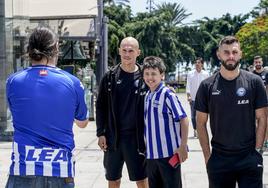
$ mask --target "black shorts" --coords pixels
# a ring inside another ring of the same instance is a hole
[[[135,135],[131,135],[121,139],[118,145],[118,146],[117,150],[107,150],[104,154],[104,160],[103,162],[106,173],[106,179],[110,181],[114,181],[120,179],[122,176],[122,172],[124,161],[126,164],[129,176],[130,181],[138,181],[142,180],[146,178],[146,162],[145,157],[144,155],[139,153],[137,147],[136,139]]]
[[[147,159],[147,171],[149,186],[151,188],[182,188],[181,172],[181,168],[180,164],[177,168],[173,168],[168,162],[170,158],[169,156],[168,158],[158,159]]]

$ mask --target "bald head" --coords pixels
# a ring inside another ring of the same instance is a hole
[[[135,38],[131,37],[127,37],[123,39],[120,44],[120,48],[126,45],[129,45],[133,47],[134,48],[139,49],[139,44],[137,40]]]
[[[139,44],[137,40],[135,38],[131,37],[125,37],[121,42],[119,50],[119,54],[121,58],[121,68],[127,72],[128,69],[133,70],[135,70],[136,66],[136,59],[140,54]]]

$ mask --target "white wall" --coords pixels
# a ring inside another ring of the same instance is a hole
[[[71,15],[97,15],[98,11],[97,6],[97,0],[28,0],[30,1],[29,5],[30,15],[31,17],[40,16],[52,16]]]
[[[28,16],[33,17],[38,16],[36,17],[43,16],[52,16],[75,15],[97,15],[98,13],[97,4],[97,0],[5,0],[5,16],[10,18],[14,16]]]

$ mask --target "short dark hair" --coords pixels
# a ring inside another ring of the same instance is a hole
[[[222,46],[224,44],[230,45],[231,44],[236,43],[240,44],[238,39],[234,36],[229,36],[231,35],[227,36],[226,36],[221,39],[219,43],[219,46]]]
[[[202,57],[197,57],[195,60],[195,64],[198,60],[199,61],[203,64],[204,64],[204,61]]]
[[[254,60],[258,59],[262,59],[262,57],[258,55],[254,57]]]
[[[166,71],[166,67],[163,60],[161,58],[154,56],[150,56],[146,57],[143,61],[143,67],[142,71],[145,71],[143,70],[151,68],[155,69],[157,68],[161,74],[165,72]]]
[[[29,40],[27,50],[29,56],[31,60],[39,61],[43,59],[44,58],[48,59],[47,60],[55,56],[58,52],[57,45],[58,41],[58,37],[57,36],[51,29],[44,27],[37,27],[32,33],[29,38]]]

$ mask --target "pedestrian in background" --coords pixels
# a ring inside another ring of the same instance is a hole
[[[5,188],[41,188],[39,187],[49,188],[74,187],[74,181],[73,179],[75,170],[73,152],[75,146],[74,144],[73,125],[74,121],[79,127],[83,128],[88,124],[87,115],[87,110],[84,98],[84,88],[80,81],[74,76],[56,67],[58,56],[58,38],[50,29],[43,27],[37,27],[30,36],[27,50],[32,66],[13,74],[7,79],[6,86],[6,93],[9,106],[13,119],[14,133],[13,150],[11,158],[12,163],[10,167],[9,177]]]
[[[146,188],[147,186],[145,159],[145,146],[143,134],[144,132],[144,121],[143,117],[144,103],[144,98],[146,91],[145,85],[142,79],[142,71],[140,65],[136,64],[136,59],[140,54],[139,43],[134,37],[126,37],[121,42],[119,50],[119,54],[121,58],[121,62],[105,74],[100,84],[96,106],[96,118],[98,142],[99,147],[104,151],[104,161],[103,161],[109,188],[119,188],[122,175],[123,164],[126,163],[129,179],[136,182],[138,188]]]
[[[267,88],[268,82],[268,71],[264,69],[263,64],[263,60],[261,56],[255,56],[254,59],[253,63],[254,67],[254,69],[253,73],[259,76],[260,76],[260,77],[262,80],[264,84],[266,89],[266,93],[268,93],[268,86]]]
[[[220,41],[217,55],[221,63],[220,71],[202,82],[198,90],[196,97],[195,109],[197,110],[197,129],[199,138],[206,164],[210,188],[235,188],[237,183],[240,188],[262,188],[263,184],[262,180],[263,170],[262,145],[264,141],[267,124],[267,96],[261,79],[256,75],[240,69],[239,63],[242,56],[239,41],[233,36],[226,36]],[[209,139],[206,125],[209,116],[210,118],[210,125],[212,136],[211,142],[212,150],[210,150]]]
[[[149,56],[144,59],[143,64],[143,77],[145,82],[150,89],[147,93],[145,99],[145,108],[144,113],[145,127],[145,131],[144,135],[146,140],[147,173],[148,174],[149,188],[180,188],[182,187],[180,163],[184,162],[188,157],[187,145],[188,131],[188,125],[189,123],[185,112],[175,93],[168,87],[163,85],[163,81],[166,68],[162,59],[154,56]],[[172,167],[169,161],[174,155],[178,157],[180,161]]]
[[[204,70],[203,69],[204,62],[202,58],[200,57],[195,60],[195,70],[192,71],[188,73],[187,77],[186,88],[187,99],[190,105],[191,113],[191,118],[192,126],[194,130],[194,137],[197,138],[196,123],[196,111],[194,108],[194,107],[196,96],[197,91],[200,84],[204,79],[208,78],[209,74]]]

